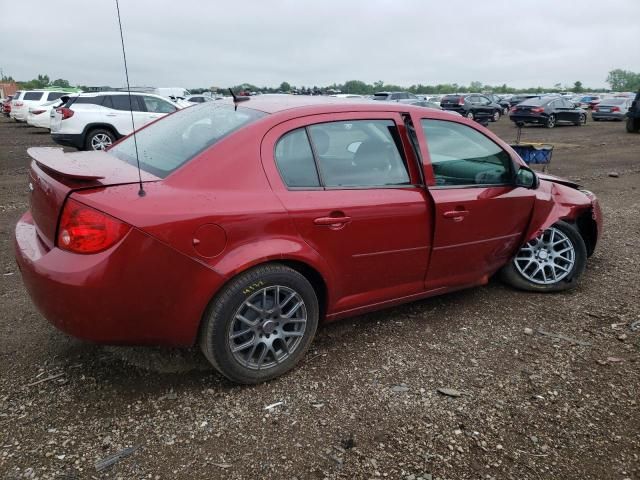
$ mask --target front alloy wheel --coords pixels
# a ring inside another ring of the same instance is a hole
[[[496,110],[493,114],[492,121],[494,122],[498,122],[501,116],[500,111]]]
[[[474,120],[475,116],[474,118],[474,113],[471,111],[470,111],[466,114],[466,118],[471,119],[469,120]]]
[[[575,287],[576,281],[582,273],[586,264],[587,252],[585,244],[579,232],[570,224],[560,221],[544,231],[537,237],[526,243],[518,252],[513,260],[502,269],[501,274],[503,280],[515,287],[526,290],[535,291],[559,291]]]
[[[204,316],[200,336],[200,345],[205,356],[218,371],[234,382],[248,384],[263,382],[283,374],[295,366],[307,350],[315,334],[319,318],[319,309],[317,297],[313,287],[305,277],[295,270],[280,264],[269,264],[256,267],[235,277],[215,297]]]

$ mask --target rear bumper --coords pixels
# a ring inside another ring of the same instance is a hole
[[[592,118],[595,119],[611,119],[620,120],[625,119],[626,115],[622,113],[617,113],[613,112],[609,113],[605,112],[597,112],[593,111],[592,114]]]
[[[521,122],[526,123],[545,124],[548,118],[541,116],[525,115],[519,114],[514,115],[510,115],[510,120],[517,123]]]
[[[52,133],[51,136],[53,141],[60,145],[65,146],[74,147],[78,149],[82,149],[84,145],[84,136],[81,134],[68,134]]]
[[[223,278],[205,266],[142,233],[135,228],[117,245],[106,251],[90,255],[78,255],[57,248],[47,249],[39,238],[31,215],[28,211],[17,223],[15,233],[15,256],[26,288],[33,302],[46,319],[57,328],[73,336],[98,343],[119,344],[148,344],[178,346],[189,346],[195,342],[202,315],[213,294],[223,284]]]

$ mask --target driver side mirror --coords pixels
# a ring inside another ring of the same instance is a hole
[[[527,167],[521,166],[518,171],[516,175],[516,186],[525,188],[530,189],[534,189],[538,188],[539,184],[539,180],[534,171]]]

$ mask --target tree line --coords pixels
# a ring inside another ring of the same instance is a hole
[[[576,81],[571,85],[556,84],[552,87],[541,87],[519,88],[511,87],[506,84],[498,85],[488,85],[476,80],[468,85],[462,85],[455,83],[450,83],[433,85],[417,84],[406,87],[401,85],[389,84],[381,80],[370,84],[360,80],[350,80],[340,84],[336,83],[325,86],[295,86],[286,81],[275,87],[259,86],[248,83],[236,85],[230,87],[236,92],[288,93],[292,92],[307,94],[341,93],[365,95],[369,95],[379,91],[407,91],[417,94],[439,94],[456,92],[461,93],[489,91],[500,94],[557,92],[568,91],[579,93],[598,90],[583,85],[582,81]],[[606,81],[610,87],[611,91],[635,91],[640,89],[640,73],[618,69],[614,69],[608,73]],[[48,75],[40,74],[35,78],[28,81],[17,81],[18,87],[22,89],[36,89],[55,86],[67,88],[72,87],[67,79],[56,79],[52,81]],[[211,91],[225,93],[229,88],[213,87],[189,89],[193,93],[202,93],[206,91]],[[9,76],[2,76],[2,82],[14,82],[13,78]],[[84,85],[76,85],[80,89],[86,91],[91,87]]]

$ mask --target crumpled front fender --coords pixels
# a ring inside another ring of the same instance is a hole
[[[594,199],[589,198],[586,194],[579,190],[556,182],[545,180],[541,180],[538,189],[536,189],[536,197],[532,214],[527,231],[524,238],[524,243],[536,237],[541,233],[559,220],[563,220],[573,222],[584,212],[593,208]]]

